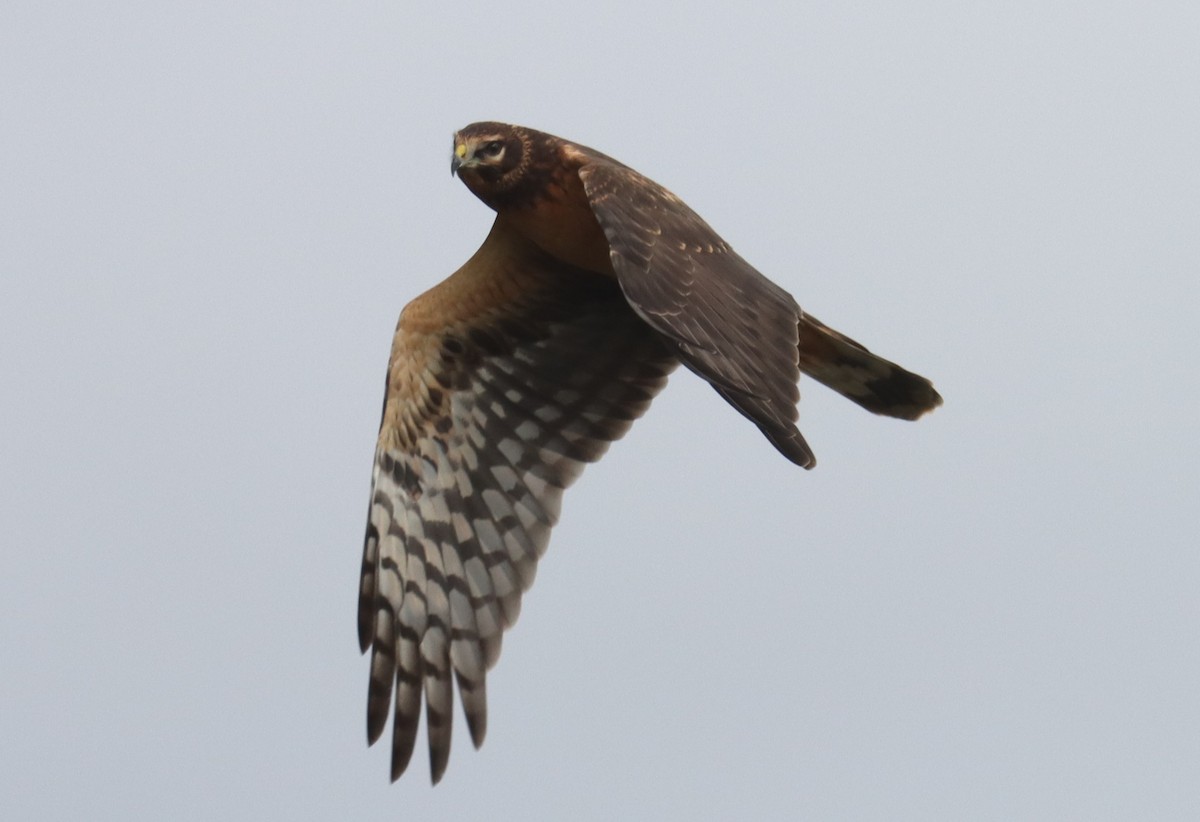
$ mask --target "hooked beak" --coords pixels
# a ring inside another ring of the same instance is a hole
[[[452,176],[456,175],[459,169],[473,158],[468,156],[468,150],[466,144],[456,141],[451,160],[451,172]]]

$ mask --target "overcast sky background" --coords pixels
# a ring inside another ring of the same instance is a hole
[[[644,3],[9,3],[0,4],[0,797],[6,819],[1155,819],[1200,818],[1200,376],[1200,5],[1193,2]],[[458,714],[448,776],[432,790],[423,739],[407,776],[390,786],[386,746],[365,747],[366,660],[357,653],[354,614],[370,469],[390,337],[402,304],[461,265],[484,238],[492,214],[447,173],[452,130],[480,118],[519,122],[589,144],[641,170],[681,195],[747,258],[824,321],[935,381],[947,404],[917,425],[873,417],[809,380],[802,383],[801,425],[821,465],[799,471],[699,380],[681,370],[644,420],[567,494],[562,521],[490,681],[488,742],[475,753]]]

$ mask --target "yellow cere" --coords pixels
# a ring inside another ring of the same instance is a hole
[[[458,143],[455,147],[455,153],[457,157],[461,159],[464,158],[467,152],[467,146],[463,143]]]

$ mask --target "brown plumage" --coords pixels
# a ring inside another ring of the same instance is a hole
[[[361,648],[371,651],[367,738],[376,741],[393,715],[392,778],[398,778],[410,762],[424,701],[433,782],[444,774],[450,747],[453,675],[476,748],[486,731],[485,674],[498,658],[503,630],[514,623],[558,515],[562,491],[644,412],[675,366],[682,362],[757,426],[785,457],[808,469],[816,460],[796,426],[797,380],[802,371],[875,413],[913,420],[943,402],[928,380],[881,358],[802,311],[789,294],[744,262],[700,217],[666,189],[600,152],[530,129],[496,123],[476,123],[455,134],[452,171],[498,215],[484,244],[456,273],[409,304],[401,314],[392,349],[375,464],[361,579],[358,625]]]

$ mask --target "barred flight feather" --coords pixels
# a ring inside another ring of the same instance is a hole
[[[368,706],[368,739],[378,740],[393,709],[393,779],[409,765],[424,699],[432,778],[436,783],[445,771],[451,740],[453,679],[457,688],[474,745],[481,745],[486,731],[486,672],[498,658],[502,632],[518,619],[521,594],[530,587],[560,510],[562,491],[643,413],[677,362],[665,345],[629,310],[614,282],[584,272],[555,270],[555,283],[526,291],[500,323],[474,317],[438,339],[410,330],[403,316],[398,331],[392,373],[377,456],[360,591],[360,643],[372,651]],[[427,389],[412,398],[410,386],[442,386],[434,397]],[[392,419],[404,420],[404,432],[388,430]]]

